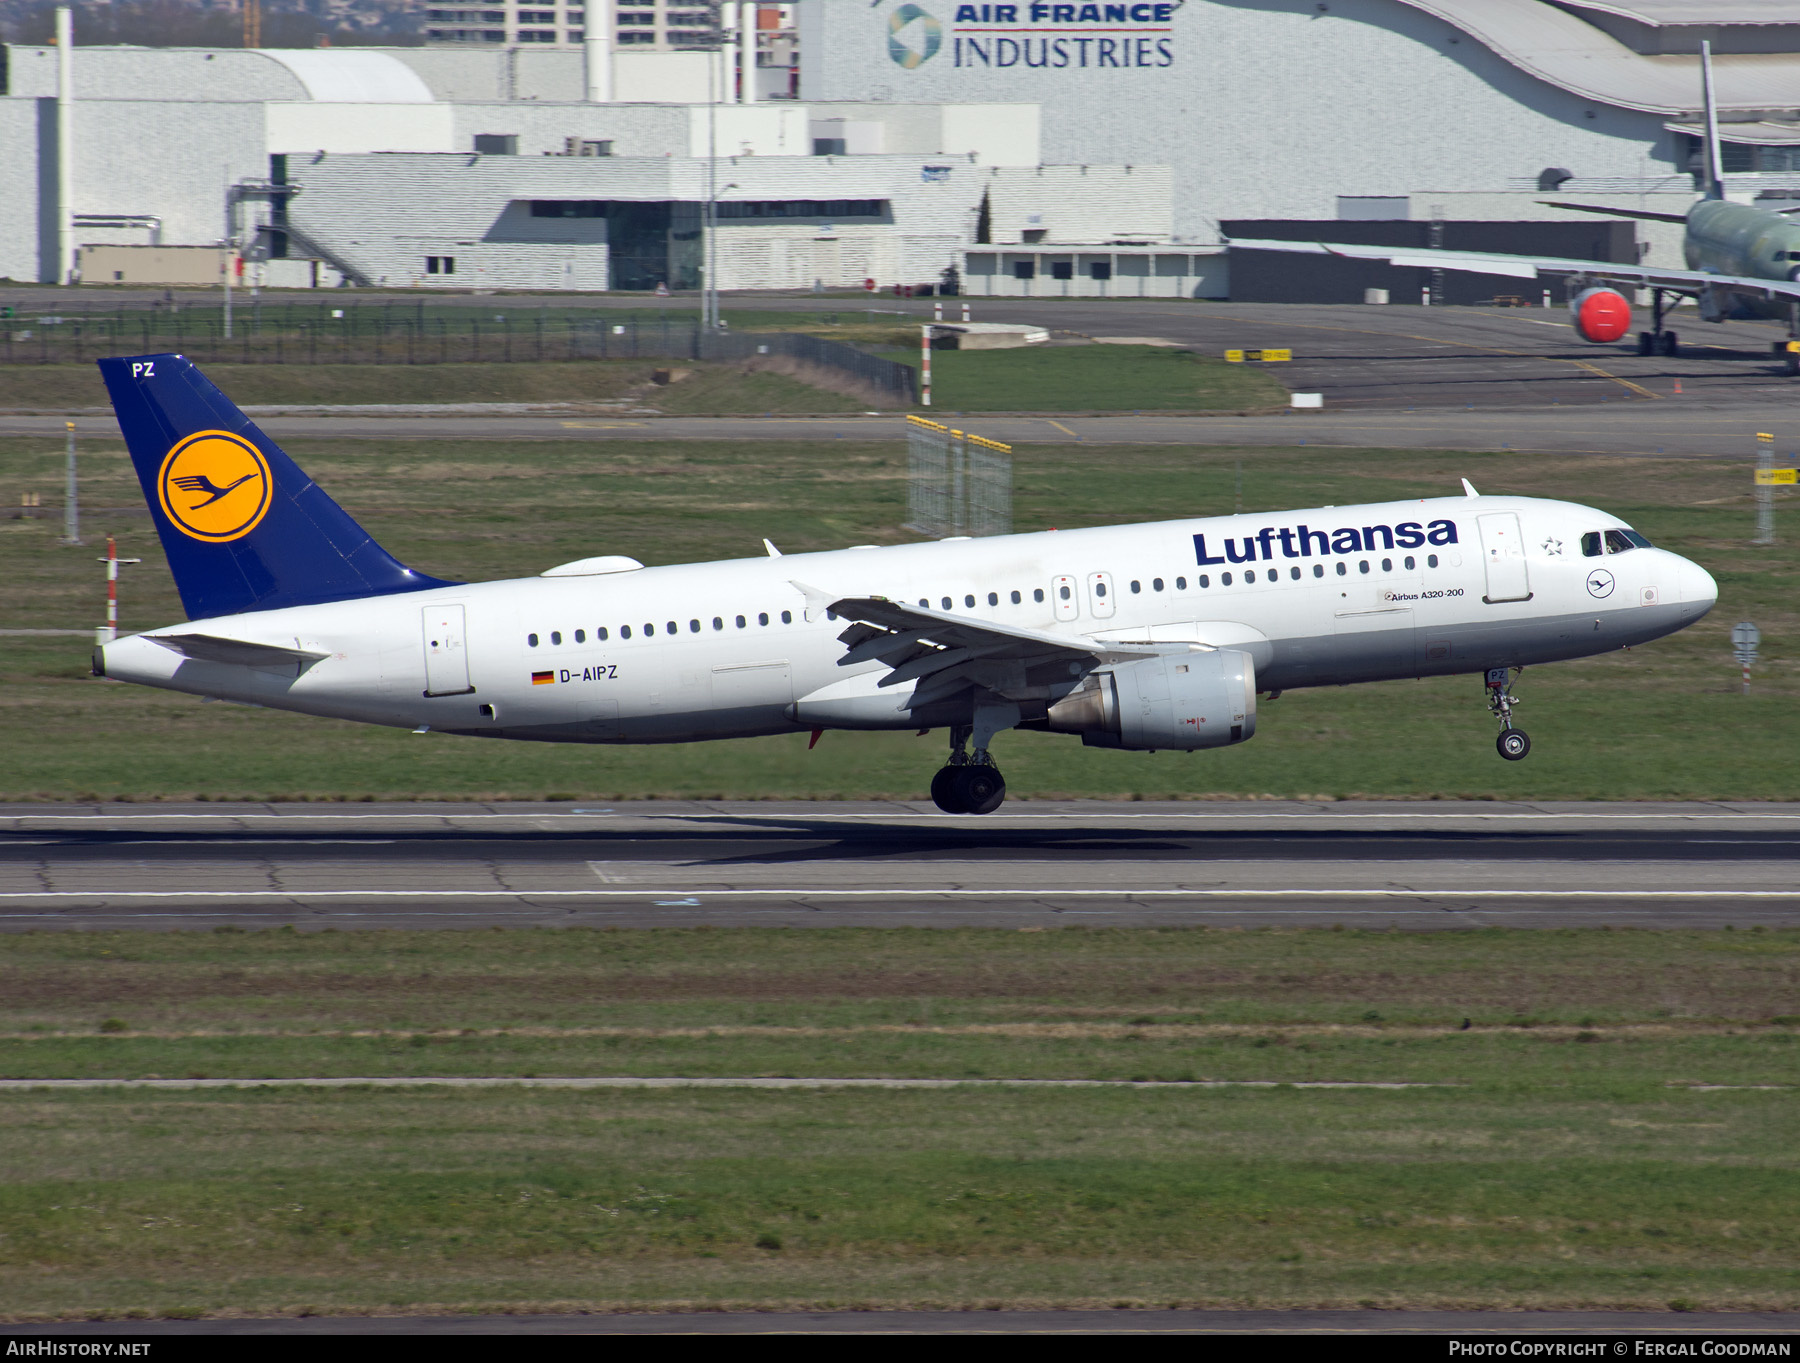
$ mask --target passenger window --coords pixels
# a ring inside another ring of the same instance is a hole
[[[691,633],[698,633],[701,629],[701,622],[697,619],[691,619],[689,627]]]
[[[1385,573],[1392,571],[1392,563],[1391,559],[1384,558],[1381,562],[1382,571]]]
[[[724,627],[723,619],[720,617],[713,617],[712,622],[712,628],[716,631],[721,631]]]
[[[607,627],[599,627],[596,631],[596,639],[603,642],[607,640],[609,636]]]
[[[1404,562],[1405,569],[1410,570],[1414,570],[1416,566],[1416,561],[1414,557],[1409,555],[1405,557]]]
[[[534,648],[539,647],[539,637],[535,632],[528,634],[528,646]]]
[[[922,599],[919,600],[918,605],[923,608],[929,608],[929,604],[928,599]]]
[[[631,626],[621,626],[621,638],[628,640],[632,637],[632,631]]]
[[[1178,577],[1176,580],[1176,589],[1184,592],[1187,588],[1187,581],[1185,577]]]
[[[1010,600],[1012,604],[1017,605],[1022,604],[1022,597],[1020,591],[1016,590],[1010,591]]]
[[[1369,561],[1359,561],[1359,572],[1366,575],[1370,572],[1370,566]]]
[[[991,591],[988,595],[988,604],[990,607],[997,606],[999,602],[998,594]]]
[[[976,604],[976,598],[972,593],[965,595],[965,606],[972,609]]]
[[[1107,584],[1103,581],[1095,583],[1095,592],[1097,597],[1101,598],[1105,598],[1107,594]]]
[[[1322,564],[1313,564],[1313,574],[1315,578],[1322,578],[1324,575],[1324,568]]]
[[[745,616],[738,614],[735,618],[735,624],[738,629],[743,629],[747,627],[747,621]]]
[[[1034,601],[1041,604],[1044,600],[1044,593],[1042,589],[1034,589]]]
[[[1347,566],[1344,562],[1340,561],[1336,565],[1336,573],[1341,576],[1347,575]]]
[[[585,631],[581,629],[577,629],[574,633],[574,641],[579,644],[586,641]]]
[[[1301,576],[1301,572],[1299,566],[1294,566],[1290,568],[1290,576],[1292,580],[1299,580]]]
[[[1208,575],[1201,574],[1196,577],[1197,586],[1203,589],[1210,587],[1210,580]]]
[[[758,621],[761,626],[768,626],[770,622],[770,618],[766,612],[758,613]]]
[[[1584,557],[1594,557],[1599,556],[1603,553],[1601,533],[1596,531],[1584,533],[1581,537],[1581,551]]]
[[[562,634],[558,631],[551,632],[551,641],[552,645],[560,645],[562,642]]]
[[[1427,567],[1436,569],[1439,565],[1439,557],[1434,554],[1427,557]]]
[[[1229,572],[1223,572],[1221,575],[1221,585],[1228,587],[1232,585],[1232,574]]]
[[[679,632],[677,622],[671,620],[666,623],[666,632],[671,635],[675,635]]]
[[[1155,578],[1152,582],[1152,589],[1157,592],[1162,592],[1165,587],[1164,580],[1160,578]]]
[[[941,602],[941,608],[946,611],[951,610],[953,605],[952,598],[945,596]]]
[[[1246,583],[1253,583],[1257,580],[1255,570],[1246,570],[1244,576]]]
[[[1059,595],[1062,600],[1067,601],[1071,599],[1071,588],[1067,585],[1062,585],[1059,590]]]
[[[646,622],[642,629],[646,637],[650,637],[654,635],[655,628],[653,623]]]
[[[1133,594],[1141,594],[1141,584],[1139,580],[1132,580],[1130,584],[1130,589]]]
[[[792,614],[790,610],[783,610],[781,613],[781,622],[784,624],[792,624]]]

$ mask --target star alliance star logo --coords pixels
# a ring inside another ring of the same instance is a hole
[[[1562,556],[1562,542],[1552,536],[1544,541],[1542,547],[1547,556]]]

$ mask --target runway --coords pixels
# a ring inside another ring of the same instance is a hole
[[[511,926],[1046,926],[1067,925],[1356,926],[1428,931],[1485,927],[1800,925],[1800,805],[1649,805],[1290,803],[1015,803],[988,819],[951,818],[924,804],[649,803],[605,805],[0,807],[0,929],[248,927],[421,928]]]

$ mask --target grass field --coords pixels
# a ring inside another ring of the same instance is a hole
[[[873,1091],[288,1090],[21,1092],[0,1099],[0,1312],[17,1317],[631,1308],[1084,1305],[1796,1308],[1791,1089],[1706,1089],[1697,1085],[1792,1084],[1800,933],[1455,932],[1072,930],[1046,932],[754,931],[234,934],[34,934],[0,937],[0,1073],[10,1075],[610,1073],[1386,1079],[1444,1085],[1393,1090],[1275,1088]]]
[[[1014,796],[1198,797],[1225,794],[1622,798],[1793,798],[1800,764],[1800,732],[1787,718],[1800,687],[1792,636],[1799,617],[1793,540],[1762,549],[1746,544],[1754,516],[1740,467],[1709,462],[1416,452],[1021,446],[1016,457],[1015,524],[1025,530],[1230,510],[1239,459],[1247,509],[1417,496],[1452,488],[1466,475],[1484,490],[1568,497],[1602,504],[1715,573],[1721,605],[1696,627],[1643,649],[1530,671],[1521,683],[1521,720],[1536,744],[1527,763],[1500,762],[1475,677],[1293,692],[1263,706],[1256,738],[1244,746],[1199,755],[1106,753],[1053,735],[1007,734],[997,748]],[[0,721],[15,738],[0,748],[0,799],[169,798],[923,797],[943,739],[833,733],[808,753],[805,736],[646,749],[479,744],[225,706],[89,679],[83,639],[0,637]],[[765,534],[788,552],[904,540],[905,450],[899,443],[799,440],[737,447],[725,442],[295,442],[295,457],[396,555],[430,573],[469,579],[522,575],[593,553],[627,553],[653,564],[757,554]],[[57,547],[61,518],[0,520],[0,628],[84,628],[104,618],[94,544],[116,529],[123,554],[147,560],[124,571],[123,620],[129,630],[178,621],[180,608],[120,444],[91,441],[83,455],[88,548]],[[0,507],[35,489],[54,504],[61,481],[60,439],[0,441]],[[1751,696],[1740,695],[1727,637],[1733,622],[1749,617],[1763,629],[1763,658]]]

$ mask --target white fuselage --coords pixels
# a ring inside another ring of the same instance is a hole
[[[882,689],[880,662],[840,668],[846,623],[808,606],[800,584],[831,601],[876,595],[1007,626],[1078,637],[1239,648],[1253,656],[1260,690],[1481,671],[1593,655],[1674,632],[1706,612],[1717,598],[1714,582],[1698,565],[1654,547],[1584,557],[1582,536],[1623,527],[1617,517],[1576,504],[1517,497],[1460,497],[950,541],[461,585],[413,593],[204,619],[105,645],[104,675],[185,692],[370,723],[522,739],[585,742],[668,742],[824,728],[916,728],[953,719],[904,709],[911,683]],[[325,655],[314,662],[246,666],[185,657],[153,642],[157,636],[200,634]]]

